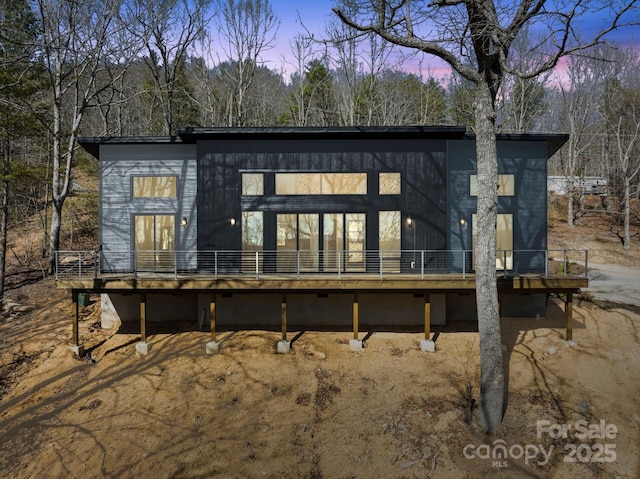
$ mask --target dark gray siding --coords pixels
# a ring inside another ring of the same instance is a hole
[[[367,250],[378,249],[377,212],[385,210],[401,210],[403,215],[402,249],[442,249],[446,247],[446,142],[442,140],[359,140],[355,139],[333,140],[274,140],[218,141],[198,141],[199,182],[198,215],[199,231],[198,246],[200,250],[237,250],[241,248],[241,228],[238,222],[234,228],[229,222],[230,218],[239,218],[242,210],[259,210],[265,212],[265,250],[275,250],[275,216],[277,212],[367,212]],[[368,172],[368,195],[304,196],[275,196],[274,175],[276,171],[306,172]],[[241,175],[243,171],[265,171],[265,195],[258,197],[241,197]],[[400,172],[402,176],[402,195],[378,195],[378,173],[384,171]],[[409,232],[403,220],[410,215],[415,223],[415,228]]]
[[[100,239],[104,258],[103,271],[125,271],[131,268],[130,252],[134,250],[133,239],[133,214],[152,214],[175,215],[175,250],[195,251],[197,240],[197,212],[196,207],[197,185],[197,164],[195,154],[195,145],[100,145]],[[156,199],[132,198],[132,177],[141,175],[174,175],[178,177],[177,198],[160,198]],[[180,228],[180,220],[183,216],[190,220],[186,228]]]
[[[513,214],[513,249],[523,251],[514,258],[514,270],[519,273],[544,271],[544,255],[541,251],[547,249],[547,200],[546,195],[547,145],[545,141],[498,141],[498,166],[499,174],[513,174],[515,182],[515,195],[498,197],[498,213]],[[477,165],[474,141],[452,140],[449,145],[449,249],[458,250],[472,250],[472,215],[477,210],[477,198],[469,196],[469,176],[477,173]],[[460,220],[466,221],[464,226]]]

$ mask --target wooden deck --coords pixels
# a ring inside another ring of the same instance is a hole
[[[57,286],[71,291],[74,313],[72,328],[72,348],[77,355],[85,354],[79,335],[79,307],[78,298],[80,293],[134,293],[140,295],[139,303],[141,340],[136,350],[146,355],[148,348],[146,340],[147,296],[155,293],[180,292],[208,294],[211,321],[210,334],[211,339],[206,348],[207,354],[219,353],[219,344],[216,340],[216,305],[218,294],[232,293],[276,293],[281,295],[282,308],[281,319],[282,337],[278,351],[283,344],[283,351],[288,351],[287,332],[287,296],[291,294],[318,293],[348,294],[352,296],[353,341],[359,342],[359,294],[387,294],[410,293],[424,295],[424,338],[425,350],[432,351],[435,346],[431,338],[431,294],[446,293],[464,293],[476,290],[475,276],[454,274],[421,276],[399,274],[391,278],[365,274],[341,276],[316,274],[300,275],[277,275],[254,278],[244,275],[229,275],[217,278],[198,276],[175,277],[171,276],[154,275],[104,276],[96,278],[74,278],[58,279]],[[572,340],[573,318],[572,310],[573,294],[588,286],[588,278],[581,276],[547,276],[530,274],[515,276],[497,275],[498,293],[565,293],[566,339]]]
[[[215,279],[204,276],[187,276],[175,278],[171,275],[151,275],[105,276],[97,278],[66,278],[57,280],[57,287],[72,291],[100,293],[117,292],[136,292],[145,293],[173,291],[255,293],[282,292],[297,293],[312,292],[345,293],[363,292],[374,293],[431,292],[435,293],[458,292],[467,292],[476,288],[475,276],[468,274],[464,276],[455,274],[439,275],[428,275],[423,278],[415,275],[399,275],[382,279],[377,275],[362,274],[356,275],[345,275],[339,278],[335,275],[311,274],[298,276],[285,274],[263,275],[258,279],[245,275],[228,275]],[[579,292],[581,288],[588,288],[588,279],[583,276],[546,276],[530,274],[530,275],[509,276],[497,275],[498,290],[508,292],[540,292],[553,293]]]

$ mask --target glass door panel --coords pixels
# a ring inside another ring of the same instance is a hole
[[[325,271],[338,271],[340,265],[343,265],[343,261],[339,261],[339,256],[344,249],[344,214],[325,213],[323,223],[324,233],[323,244],[323,266]]]
[[[136,215],[134,221],[134,246],[136,254],[136,269],[139,271],[173,271],[175,266],[175,220],[173,215]]]
[[[298,217],[298,248],[300,251],[300,271],[318,271],[319,239],[319,214],[300,214]]]
[[[297,244],[297,214],[277,214],[277,270],[281,272],[288,271],[295,271],[297,262],[296,256]]]
[[[401,211],[379,211],[379,241],[380,257],[383,263],[381,268],[385,271],[394,272],[399,272],[401,263]]]
[[[513,214],[497,214],[496,223],[496,269],[500,271],[509,270],[513,269]],[[474,254],[474,270],[475,268],[475,254],[477,234],[477,214],[472,214],[472,246]]]
[[[346,239],[346,263],[345,267],[346,271],[363,271],[365,268],[365,237],[366,233],[365,224],[365,214],[361,213],[350,213],[345,215]]]

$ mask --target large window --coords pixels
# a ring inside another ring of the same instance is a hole
[[[275,173],[275,186],[277,195],[363,195],[367,194],[367,177],[366,173]]]
[[[514,174],[505,174],[503,175],[499,175],[498,192],[498,196],[514,196],[515,189],[514,180]],[[477,175],[470,175],[470,196],[477,196]]]
[[[384,271],[400,271],[401,241],[401,211],[379,211],[379,243],[380,253],[383,264]]]
[[[401,194],[401,173],[395,173],[381,172],[379,175],[379,195],[397,195]]]
[[[496,270],[513,270],[513,214],[498,214],[496,222]],[[472,220],[473,247],[474,253],[476,248],[477,230],[477,215],[473,213]]]
[[[255,196],[264,194],[264,175],[261,173],[242,173],[242,195],[251,195]]]
[[[319,214],[277,214],[277,269],[282,272],[291,271],[317,271],[319,267]]]
[[[136,267],[138,271],[173,271],[175,263],[175,218],[171,215],[136,215],[134,221],[134,237],[136,257]]]
[[[260,254],[263,250],[264,237],[263,230],[263,212],[259,211],[243,211],[241,223],[242,231],[242,244],[243,258],[242,263],[243,271],[255,271],[258,265],[259,271],[263,271],[263,259]],[[256,252],[258,252],[257,263],[256,262]]]
[[[133,176],[133,198],[177,198],[177,176]]]
[[[345,214],[346,240],[345,248],[346,250],[346,271],[360,271],[365,269],[366,233],[366,229],[365,214],[353,213]]]

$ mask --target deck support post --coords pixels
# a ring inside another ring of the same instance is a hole
[[[210,295],[209,307],[210,313],[210,341],[206,345],[205,351],[207,355],[211,355],[216,354],[220,352],[220,344],[216,338],[216,304],[217,296],[215,292]]]
[[[358,339],[359,333],[359,311],[358,294],[354,292],[353,299],[352,319],[353,323],[353,338],[350,342],[350,346],[351,350],[355,351],[359,351],[363,349],[363,343]]]
[[[84,357],[84,347],[80,345],[79,336],[79,312],[78,293],[76,290],[72,290],[73,315],[72,330],[72,343],[71,349],[74,354],[79,357]]]
[[[424,340],[420,340],[420,346],[422,351],[435,352],[435,342],[430,339],[431,331],[431,314],[430,293],[425,293],[424,298],[424,317],[425,335]]]
[[[140,296],[140,303],[139,307],[140,317],[140,334],[141,338],[140,342],[136,344],[136,353],[142,355],[146,355],[150,350],[150,346],[147,342],[146,331],[146,294],[142,293]]]
[[[278,343],[277,348],[277,352],[281,354],[289,353],[290,349],[290,343],[287,339],[287,298],[286,294],[283,294],[281,304],[281,324],[282,334],[281,339]]]
[[[568,291],[565,304],[566,324],[566,341],[572,341],[573,321],[573,293]]]

